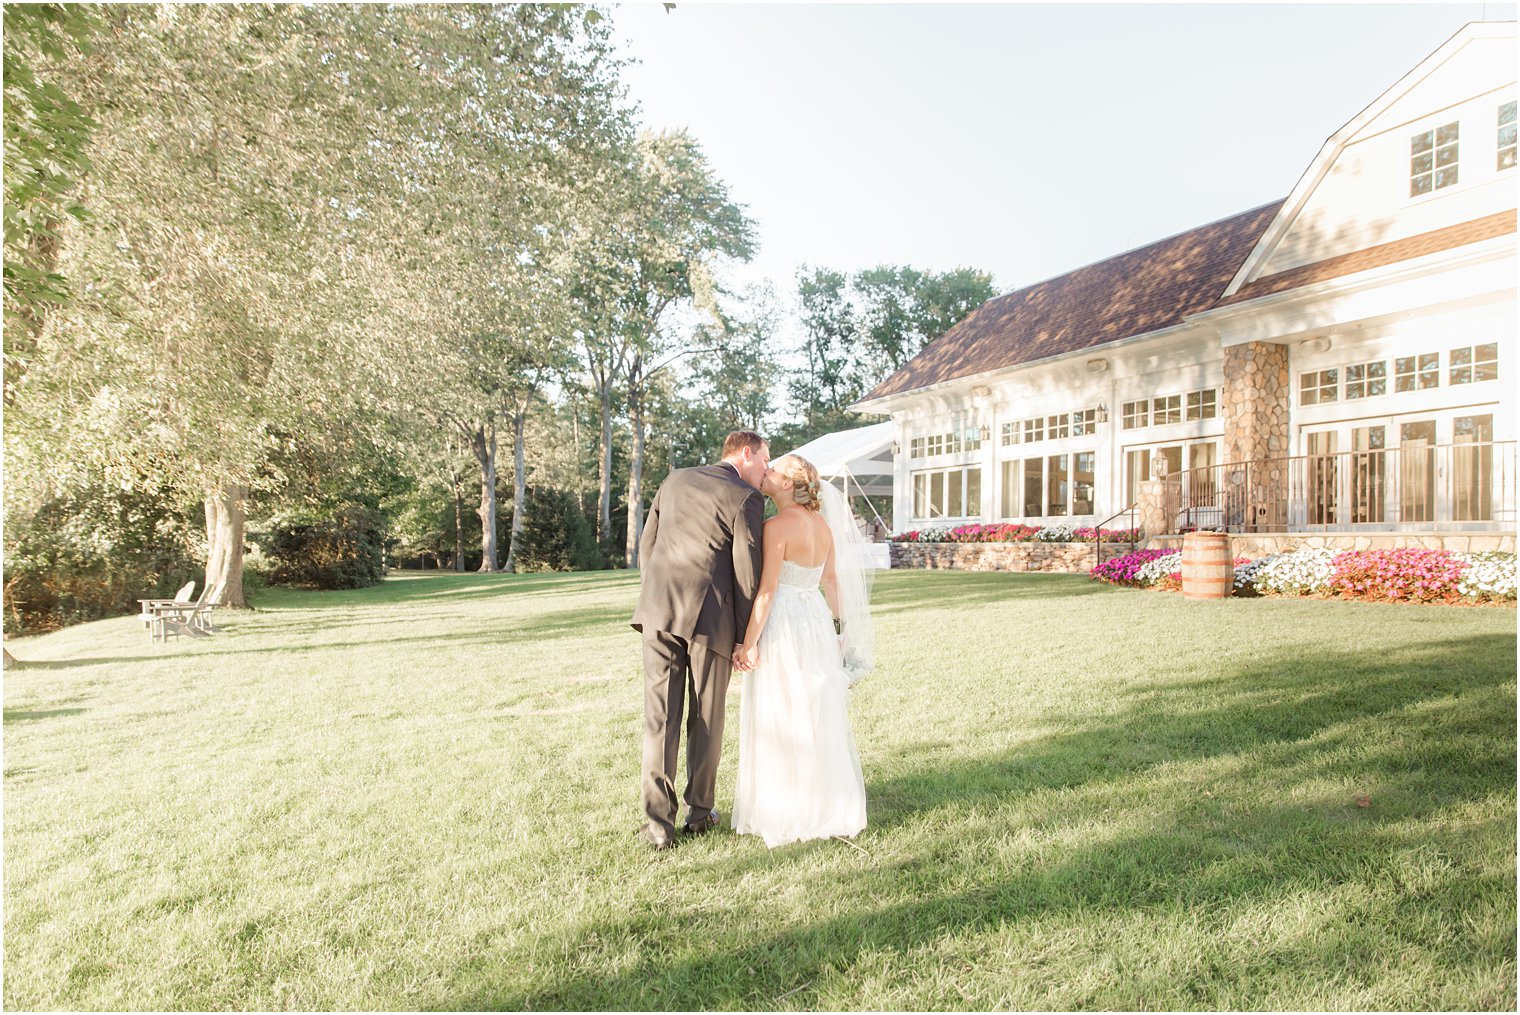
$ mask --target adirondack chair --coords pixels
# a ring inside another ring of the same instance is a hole
[[[181,588],[173,600],[153,599],[139,600],[142,610],[140,618],[148,629],[151,642],[164,641],[171,635],[205,636],[214,633],[212,618],[213,605],[207,601],[210,588],[203,589],[199,599],[192,599],[196,583],[192,581]]]
[[[155,612],[158,617],[161,636],[165,641],[171,634],[177,636],[205,637],[215,633],[212,618],[213,604],[209,602],[210,588],[206,587],[196,601],[189,603],[177,603],[156,607]]]
[[[163,633],[162,619],[158,611],[166,607],[194,605],[192,597],[197,583],[192,580],[181,587],[172,599],[139,599],[141,610],[139,618],[149,632],[151,642],[161,640]]]

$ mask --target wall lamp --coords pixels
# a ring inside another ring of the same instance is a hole
[[[1104,403],[1100,402],[1096,408],[1095,415],[1095,421],[1098,423],[1104,423],[1108,422],[1109,415]]]

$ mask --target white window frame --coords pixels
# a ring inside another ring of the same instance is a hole
[[[1187,392],[1185,402],[1184,416],[1185,421],[1192,422],[1218,418],[1218,388],[1206,388]]]
[[[1459,183],[1460,120],[1437,126],[1410,136],[1410,154],[1409,197],[1414,198],[1423,197]]]
[[[1389,393],[1389,377],[1387,360],[1379,359],[1345,365],[1344,400],[1349,401],[1367,398],[1381,397]],[[1376,384],[1381,384],[1383,390],[1377,391],[1371,390]],[[1382,371],[1379,375],[1373,376],[1374,368]],[[1353,371],[1360,371],[1359,376],[1353,376]]]
[[[1394,358],[1393,380],[1395,394],[1440,388],[1440,357],[1438,352],[1428,352]],[[1413,364],[1408,371],[1402,368],[1405,363]],[[1410,382],[1407,388],[1402,385],[1405,378]]]
[[[1512,100],[1498,107],[1496,138],[1496,167],[1499,172],[1515,168],[1517,147],[1516,136],[1516,101]]]
[[[1328,404],[1340,401],[1339,394],[1339,380],[1340,372],[1338,366],[1306,371],[1300,373],[1299,404],[1305,406]]]
[[[914,470],[910,473],[910,509],[912,519],[921,522],[945,522],[981,517],[981,479],[982,467],[979,463],[955,466]],[[947,514],[950,504],[950,485],[953,482],[959,485],[961,514]],[[944,501],[940,504],[933,503],[934,477],[943,476]],[[975,497],[971,498],[973,482],[970,477],[975,472]],[[922,493],[924,501],[920,501],[920,480],[924,486]],[[927,504],[927,512],[920,513],[923,504]]]
[[[1498,342],[1453,348],[1448,355],[1448,384],[1453,385],[1485,382],[1498,379]],[[1479,369],[1492,365],[1490,376],[1478,377]],[[1465,354],[1466,362],[1458,364],[1458,354]],[[1485,352],[1492,349],[1492,354],[1480,356],[1480,352]]]
[[[1099,456],[1096,448],[1081,448],[999,460],[997,514],[1001,520],[1043,524],[1050,519],[1065,519],[1095,516],[1098,510],[1097,495]],[[1077,497],[1076,462],[1079,455],[1090,455],[1093,466],[1090,499],[1091,511],[1078,513],[1073,511]],[[1051,513],[1050,479],[1052,459],[1063,459],[1066,479],[1066,510],[1060,514]],[[1030,514],[1025,511],[1025,481],[1027,465],[1031,462],[1039,463],[1040,514]],[[1009,481],[1010,473],[1013,481],[1011,491]],[[1014,502],[1009,504],[1010,492]]]

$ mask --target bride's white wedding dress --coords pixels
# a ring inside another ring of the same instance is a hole
[[[829,608],[818,586],[824,567],[809,568],[783,560],[773,604],[759,640],[759,663],[743,680],[739,743],[739,768],[732,824],[737,833],[761,835],[768,847],[802,840],[854,835],[866,827],[866,801],[862,771],[848,719],[849,677],[842,663]]]

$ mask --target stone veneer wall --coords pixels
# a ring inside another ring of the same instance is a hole
[[[1231,548],[1234,556],[1255,559],[1269,554],[1290,552],[1297,549],[1322,547],[1339,550],[1383,550],[1413,547],[1448,550],[1454,552],[1473,552],[1499,550],[1515,553],[1516,538],[1514,534],[1492,533],[1332,533],[1320,534],[1293,533],[1231,534]],[[1180,535],[1167,535],[1150,538],[1145,544],[1147,548],[1181,549],[1184,537]]]
[[[891,568],[946,569],[977,571],[1045,572],[1052,573],[1086,573],[1099,561],[1098,553],[1093,543],[1067,543],[1030,541],[1013,543],[890,543]],[[1098,545],[1103,560],[1131,552],[1130,543],[1105,543]]]
[[[1221,463],[1264,463],[1289,456],[1289,395],[1291,383],[1288,346],[1264,342],[1252,342],[1223,348],[1224,383],[1221,409],[1225,428]],[[1287,472],[1286,463],[1252,465],[1250,487],[1246,492],[1246,524],[1269,531],[1286,525]]]

